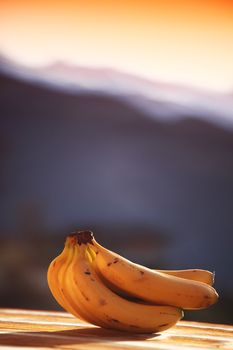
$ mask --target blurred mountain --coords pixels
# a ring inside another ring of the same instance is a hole
[[[231,94],[218,93],[180,85],[159,82],[136,76],[123,72],[108,68],[102,68],[84,67],[59,61],[43,67],[27,67],[16,63],[2,55],[0,58],[0,72],[4,72],[28,81],[33,81],[46,86],[76,94],[85,93],[101,94],[119,97],[129,105],[134,107],[151,117],[166,120],[180,119],[190,115],[215,123],[220,126],[228,128],[233,128],[233,99]]]

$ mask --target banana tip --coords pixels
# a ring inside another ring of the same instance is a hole
[[[93,234],[93,232],[89,230],[76,230],[70,234],[67,238],[67,239],[70,244],[74,244],[78,243],[79,245],[83,244],[87,244],[88,243],[92,244],[92,241],[94,237]]]

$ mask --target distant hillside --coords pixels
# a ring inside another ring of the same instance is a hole
[[[231,128],[233,131],[233,100],[231,94],[208,91],[188,86],[171,83],[156,81],[124,72],[109,68],[86,67],[59,61],[43,67],[32,67],[24,66],[0,54],[0,73],[9,76],[16,77],[24,81],[33,82],[45,87],[68,92],[74,94],[100,94],[118,98],[125,102],[129,105],[154,119],[176,121],[191,115],[195,118],[209,121],[227,129]]]

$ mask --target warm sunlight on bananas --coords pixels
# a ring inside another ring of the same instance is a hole
[[[130,261],[100,245],[95,239],[91,231],[77,231],[67,237],[62,253],[51,262],[48,271],[48,285],[56,301],[66,310],[75,316],[95,325],[106,328],[137,333],[153,333],[163,331],[175,325],[183,316],[183,310],[193,310],[204,309],[215,303],[219,297],[213,286],[214,274],[205,270],[196,269],[182,270],[153,270]]]

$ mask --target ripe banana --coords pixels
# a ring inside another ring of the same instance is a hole
[[[73,265],[75,261],[75,251],[74,247],[75,247],[77,241],[77,237],[73,236],[70,241],[69,237],[66,239],[72,244],[68,244],[67,248],[67,253],[69,258],[67,262],[66,269],[63,270],[63,275],[60,281],[60,286],[63,295],[66,302],[67,308],[66,310],[73,314],[73,315],[86,321],[93,324],[96,324],[96,318],[91,316],[93,315],[88,312],[83,304],[81,295],[80,291],[73,283],[73,276],[69,272]],[[107,326],[100,320],[98,325],[103,327]]]
[[[48,269],[48,285],[54,297],[63,308],[74,315],[86,321],[101,327],[141,333],[162,331],[169,328],[182,318],[183,314],[182,309],[200,309],[208,307],[217,301],[218,295],[212,286],[213,280],[213,274],[205,270],[152,270],[132,262],[115,253],[108,250],[97,243],[90,231],[79,231],[67,237],[62,253],[52,261]]]
[[[59,257],[52,261],[48,270],[48,284],[52,293],[57,301],[68,311],[81,318],[98,326],[132,332],[143,333],[147,332],[151,333],[165,330],[176,324],[183,316],[182,310],[176,307],[171,306],[149,305],[151,304],[133,302],[121,297],[109,289],[98,275],[95,269],[95,260],[96,254],[93,249],[91,232],[83,231],[67,238],[64,250]]]
[[[95,269],[99,275],[116,293],[117,289],[121,295],[135,297],[148,302],[159,305],[169,305],[189,310],[201,309],[206,308],[215,303],[218,299],[218,295],[214,288],[204,283],[194,280],[190,280],[172,275],[152,270],[143,266],[136,264],[109,250],[97,243],[92,234],[92,239],[89,248],[95,256],[93,259]]]
[[[48,269],[47,276],[48,285],[55,299],[58,303],[63,308],[72,314],[82,319],[85,319],[81,315],[77,313],[67,301],[64,295],[63,281],[63,277],[67,270],[68,265],[71,263],[71,259],[72,257],[70,253],[70,249],[76,241],[76,237],[71,235],[66,239],[64,248],[60,255],[55,258],[50,264]]]
[[[213,285],[214,281],[214,273],[211,272],[207,270],[200,269],[196,269],[176,270],[163,270],[153,269],[156,271],[161,273],[165,273],[169,275],[174,275],[172,276],[180,277],[186,279],[193,280],[205,283],[211,286]]]
[[[62,294],[59,289],[59,285],[60,285],[58,277],[59,275],[59,271],[60,271],[62,267],[64,267],[67,261],[68,257],[68,250],[67,248],[68,240],[66,240],[66,243],[64,248],[60,255],[55,258],[50,264],[47,273],[47,277],[48,285],[54,297],[60,306],[66,309],[66,306],[65,301]]]

